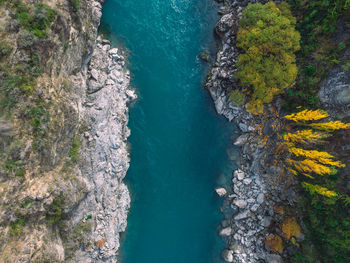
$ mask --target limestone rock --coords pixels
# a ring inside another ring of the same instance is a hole
[[[232,231],[231,227],[227,227],[225,228],[224,228],[220,230],[219,235],[224,236],[230,236],[232,232]]]
[[[216,188],[215,191],[220,197],[224,196],[228,193],[227,192],[225,188]]]
[[[233,260],[233,252],[234,251],[230,250],[227,249],[223,251],[222,254],[222,258],[227,262],[233,262],[234,258]]]

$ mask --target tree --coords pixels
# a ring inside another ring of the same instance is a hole
[[[337,161],[333,155],[328,152],[304,148],[313,148],[317,144],[321,144],[323,143],[322,139],[328,137],[331,132],[341,129],[350,129],[350,124],[346,124],[340,121],[320,122],[314,122],[316,121],[320,121],[328,117],[328,113],[322,110],[306,110],[308,109],[288,115],[284,118],[291,121],[299,128],[307,127],[308,129],[287,133],[283,135],[283,142],[287,147],[290,157],[286,159],[287,170],[294,175],[300,174],[314,180],[314,175],[327,175],[336,173],[336,168],[342,168],[346,166],[339,161]],[[302,186],[311,193],[316,193],[329,198],[339,197],[337,193],[319,185],[305,182],[302,182]],[[315,129],[319,131],[314,131]]]
[[[248,88],[248,93],[250,100],[247,104],[247,111],[256,114],[263,113],[263,103],[268,103],[272,101],[274,96],[293,84],[297,75],[297,69],[294,52],[300,49],[300,35],[295,29],[296,20],[291,14],[288,4],[284,2],[277,7],[275,3],[271,1],[264,5],[260,4],[252,4],[247,6],[240,21],[240,28],[237,35],[237,46],[243,49],[244,53],[239,55],[238,62],[238,71],[236,76],[242,85]]]

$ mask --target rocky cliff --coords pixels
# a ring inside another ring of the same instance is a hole
[[[137,97],[129,87],[129,73],[125,68],[124,58],[116,48],[111,48],[109,41],[97,37],[103,0],[35,1],[0,1],[1,66],[0,71],[1,98],[0,147],[1,158],[0,169],[0,262],[116,262],[119,248],[119,233],[125,230],[130,199],[128,189],[122,181],[129,166],[127,139],[130,133],[128,126],[128,104]]]

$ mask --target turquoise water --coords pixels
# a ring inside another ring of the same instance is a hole
[[[197,55],[206,48],[214,49],[213,29],[217,18],[214,0],[108,0],[104,7],[103,22],[111,26],[113,37],[130,51],[129,60],[133,86],[138,90],[140,100],[131,108],[129,126],[131,130],[131,165],[126,178],[132,197],[131,209],[121,251],[121,258],[124,263],[205,263],[218,262],[223,244],[217,233],[222,216],[219,211],[222,200],[214,194],[220,175],[228,164],[226,152],[233,129],[225,120],[216,116],[212,103],[207,93],[202,87],[207,70],[206,65],[197,59]]]

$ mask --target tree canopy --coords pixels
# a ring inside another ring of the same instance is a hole
[[[240,21],[240,28],[237,35],[237,46],[243,49],[244,53],[239,55],[237,77],[240,81],[241,85],[248,88],[248,93],[250,100],[247,105],[247,111],[257,114],[262,113],[263,109],[263,103],[268,103],[272,101],[274,96],[293,84],[296,78],[298,70],[296,65],[294,52],[300,49],[300,35],[295,29],[296,20],[292,15],[287,3],[283,2],[278,6],[272,1],[263,5],[258,3],[247,6]]]

